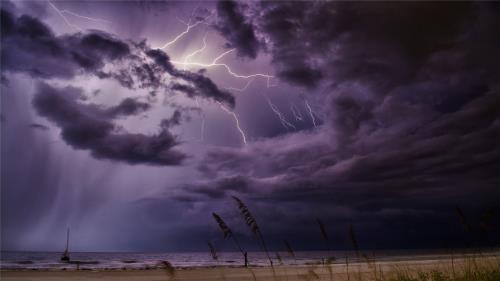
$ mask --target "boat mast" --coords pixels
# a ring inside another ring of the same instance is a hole
[[[69,231],[70,231],[68,227],[67,231],[67,235],[66,248],[62,256],[61,257],[61,261],[68,262],[70,261],[68,249],[69,247]]]
[[[69,242],[69,233],[70,231],[68,227],[67,232],[67,239],[66,248],[65,252],[67,253],[68,252]]]

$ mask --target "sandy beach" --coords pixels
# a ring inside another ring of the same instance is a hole
[[[330,280],[330,274],[333,280],[347,280],[347,269],[351,281],[361,275],[363,280],[373,280],[375,275],[375,267],[379,277],[389,278],[402,271],[409,272],[431,271],[436,269],[441,270],[461,269],[471,259],[454,259],[453,263],[449,260],[397,261],[350,264],[348,269],[345,264],[335,264],[330,266],[331,272],[326,265],[275,266],[275,278],[271,267],[256,267],[250,268],[228,267],[195,268],[177,269],[173,276],[163,269],[141,270],[67,270],[63,271],[39,270],[2,270],[0,276],[2,281],[29,281],[100,280],[146,281],[181,280],[204,281],[225,280],[230,281],[277,280],[289,281],[298,280]],[[481,264],[486,262],[498,265],[498,256],[480,259]]]

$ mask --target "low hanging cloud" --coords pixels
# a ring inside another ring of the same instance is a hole
[[[78,101],[82,94],[82,89],[70,87],[62,88],[56,88],[44,83],[38,83],[33,103],[35,109],[39,115],[48,119],[61,129],[61,135],[64,141],[76,149],[88,150],[96,159],[106,159],[125,162],[131,164],[164,165],[179,165],[186,156],[174,148],[178,143],[177,139],[164,127],[160,128],[157,134],[149,135],[129,133],[113,124],[113,118],[137,114],[146,108],[145,104],[137,102],[131,99],[126,99],[116,106],[108,108],[104,108],[95,104],[85,104]]]

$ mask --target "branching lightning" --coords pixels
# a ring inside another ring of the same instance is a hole
[[[184,60],[181,62],[172,60],[171,62],[175,64],[181,65],[184,69],[188,66],[197,66],[201,67],[206,68],[214,66],[224,66],[228,72],[233,76],[239,78],[252,78],[258,75],[253,75],[247,76],[239,75],[233,72],[228,65],[218,63],[218,60],[222,59],[226,55],[234,51],[234,49],[229,50],[217,56],[210,64],[206,64],[197,62],[191,62],[190,60],[196,55],[202,52],[206,49],[207,45],[206,40],[208,32],[204,34],[202,46],[184,57]],[[219,102],[217,102],[222,110],[229,114],[234,118],[236,127],[240,134],[242,138],[243,143],[247,145],[247,140],[246,135],[242,128],[241,128],[239,119],[236,113],[232,111]],[[176,36],[173,40],[165,44],[161,49],[163,49],[173,44],[183,36],[188,33],[191,29],[204,21],[199,21],[194,24],[187,23],[187,27],[185,31]],[[201,118],[200,138],[203,142],[204,138],[205,122],[205,117],[203,112]],[[251,79],[244,88],[247,88],[254,79]],[[196,99],[196,104],[200,107],[198,99]],[[269,80],[271,76],[267,75],[266,76]],[[245,89],[241,89],[242,91]]]
[[[232,87],[225,87],[226,89],[241,92],[245,91],[257,78],[262,78],[266,79],[267,89],[276,85],[271,85],[271,80],[274,76],[264,73],[256,73],[245,75],[234,72],[228,64],[220,62],[227,55],[234,52],[235,48],[223,52],[217,56],[209,63],[205,63],[197,61],[191,61],[194,57],[204,51],[207,47],[207,37],[208,33],[205,33],[202,42],[202,46],[185,56],[182,61],[171,60],[172,63],[180,66],[184,69],[191,67],[205,68],[220,67],[224,68],[230,76],[240,79],[249,79],[242,88]],[[60,9],[49,0],[49,4],[57,13],[69,27],[81,31],[84,29],[74,24],[68,19],[67,15],[76,17],[91,21],[103,23],[110,23],[110,21],[102,19],[85,16],[65,9]],[[206,21],[212,16],[210,16],[192,23],[192,16],[187,22],[179,21],[187,26],[185,29],[171,40],[158,48],[164,50],[177,42],[186,35],[194,28],[201,24],[206,24]],[[265,96],[268,104],[273,112],[278,118],[283,126],[287,129],[291,128],[296,129],[295,125],[288,121],[285,116],[269,98]],[[243,143],[247,145],[247,138],[245,133],[240,124],[240,121],[236,113],[225,106],[221,103],[217,102],[222,110],[229,114],[234,118],[236,127],[242,138]],[[206,122],[205,115],[202,111],[200,115],[201,121],[200,136],[200,140],[204,142],[205,136],[205,124]],[[291,110],[296,120],[303,120],[299,110],[297,110],[292,105]],[[306,105],[314,125],[316,127],[316,120],[309,105],[306,100]],[[197,98],[194,102],[201,108]]]
[[[90,21],[101,23],[111,23],[111,21],[103,19],[95,18],[87,16],[81,15],[77,13],[64,9],[60,9],[55,6],[51,1],[48,1],[48,3],[57,13],[70,28],[73,28],[79,31],[83,32],[83,28],[71,23],[65,15],[65,14],[84,19]]]
[[[274,77],[273,76],[266,74],[262,73],[258,73],[246,75],[238,74],[233,71],[232,70],[227,64],[223,63],[219,63],[218,61],[228,54],[234,51],[236,49],[231,49],[229,50],[224,52],[215,58],[211,63],[189,62],[184,61],[184,62],[174,60],[170,61],[174,64],[180,65],[184,67],[189,66],[194,66],[202,68],[218,67],[222,67],[225,68],[230,75],[236,78],[240,78],[245,79],[260,77],[266,78],[268,81],[268,86],[270,86],[269,80]]]
[[[171,60],[171,63],[182,66],[184,70],[189,66],[204,68],[217,67],[221,67],[225,68],[229,75],[235,78],[246,79],[250,79],[243,88],[230,87],[226,87],[226,89],[242,92],[246,90],[257,77],[261,77],[267,79],[267,88],[272,87],[271,82],[273,76],[262,73],[257,73],[248,75],[244,75],[236,73],[227,64],[218,62],[227,55],[235,51],[235,49],[228,50],[220,54],[213,59],[211,63],[206,63],[191,61],[192,58],[206,49],[207,45],[206,40],[207,32],[203,38],[203,43],[201,47],[184,57],[183,61]],[[218,101],[219,107],[234,118],[237,130],[240,132],[244,144],[247,144],[247,140],[246,135],[242,128],[241,128],[239,119],[235,112],[230,110],[219,102]],[[203,22],[202,20],[191,25],[188,21],[186,30],[179,34],[171,41],[165,44],[161,49],[163,49],[173,44],[197,25]],[[295,128],[293,124],[289,123],[274,105],[269,101],[272,109],[280,118],[281,122],[286,126]],[[201,134],[204,135],[205,121],[204,117],[202,117]]]
[[[305,101],[304,99],[305,103],[305,107],[307,110],[310,116],[312,122],[315,128],[316,126],[317,128],[316,120],[313,112],[312,109],[306,99]]]
[[[205,33],[204,37],[203,38],[203,43],[202,47],[194,51],[186,56],[185,56],[184,60],[184,64],[185,64],[187,64],[189,60],[190,59],[194,56],[203,51],[206,47],[207,46],[206,39],[208,33]],[[184,65],[184,69],[185,69],[185,65]]]
[[[171,45],[175,43],[186,34],[189,33],[190,29],[194,27],[195,27],[201,23],[200,21],[192,25],[188,24],[186,30],[181,33],[178,35],[172,40],[166,43],[161,47],[158,49],[163,49],[167,48]]]
[[[64,13],[77,17],[91,21],[103,23],[111,23],[111,21],[103,19],[90,17],[78,14],[68,10],[64,9],[59,11],[62,13]]]
[[[236,126],[241,135],[243,143],[247,145],[247,141],[245,133],[242,129],[240,125],[240,121],[239,121],[238,117],[235,112],[230,110],[224,106],[221,102],[217,102],[221,108],[223,110],[227,113],[233,116],[234,120],[235,120]]]
[[[286,129],[291,128],[296,129],[296,128],[293,124],[289,122],[281,111],[273,104],[269,98],[270,97],[265,97],[271,109],[276,115],[279,119],[281,123]]]
[[[232,87],[225,87],[225,89],[231,90],[239,92],[242,92],[246,90],[255,79],[252,79],[250,80],[246,83],[244,87],[240,88]]]
[[[83,29],[78,26],[75,25],[71,23],[70,22],[65,16],[62,11],[57,8],[52,2],[48,1],[48,4],[56,11],[69,27],[73,28],[79,31],[83,31]]]
[[[295,107],[296,106],[292,104],[291,103],[290,110],[292,113],[296,121],[303,121],[303,117],[299,109]]]
[[[184,24],[186,25],[186,29],[182,32],[176,36],[170,41],[166,43],[161,47],[157,48],[163,50],[174,44],[184,36],[189,33],[191,29],[201,24],[205,24],[206,22],[210,17],[211,16],[209,16],[204,19],[194,22],[196,23],[191,24],[192,19],[191,17],[187,23],[186,23],[180,20],[179,21]],[[193,12],[193,15],[196,10],[196,8]]]

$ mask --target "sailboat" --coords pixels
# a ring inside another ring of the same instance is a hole
[[[70,260],[68,249],[69,243],[69,227],[67,230],[67,237],[66,248],[60,259],[62,261],[69,262]]]

